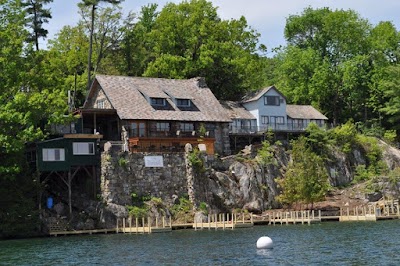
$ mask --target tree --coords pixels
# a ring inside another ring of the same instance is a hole
[[[43,28],[43,23],[48,23],[48,20],[52,18],[50,11],[50,9],[44,9],[44,5],[51,3],[54,0],[26,0],[21,2],[23,7],[24,7],[27,14],[27,24],[29,28],[31,28],[32,32],[27,40],[34,43],[37,51],[39,50],[39,38],[43,37],[43,38],[47,37],[48,31]]]
[[[92,59],[93,39],[94,29],[94,25],[96,12],[95,11],[100,3],[105,2],[103,3],[118,4],[120,3],[124,0],[81,0],[83,1],[77,5],[81,7],[87,6],[85,7],[90,7],[91,11],[90,20],[90,25],[89,32],[90,30],[89,38],[89,42],[88,63],[88,69],[87,73],[88,77],[88,82],[87,86],[88,90],[91,84],[91,77]]]
[[[293,15],[288,17],[285,29],[285,36],[288,42],[288,47],[280,53],[281,63],[276,70],[278,85],[284,94],[288,96],[288,100],[301,104],[314,104],[332,119],[335,125],[353,118],[357,121],[369,119],[371,111],[365,100],[370,98],[369,81],[373,67],[371,59],[369,35],[372,28],[368,21],[360,18],[358,14],[351,10],[340,10],[332,11],[328,8],[316,9],[306,8],[301,15]]]
[[[144,76],[171,78],[191,78],[197,76],[204,76],[209,86],[218,99],[237,99],[248,90],[257,89],[264,85],[264,63],[259,54],[258,38],[259,34],[248,26],[246,19],[242,17],[237,20],[233,19],[228,21],[221,19],[217,13],[217,8],[213,7],[211,2],[204,0],[191,0],[180,4],[168,3],[161,11],[155,20],[147,39],[149,43],[151,59],[146,68]]]
[[[297,140],[292,141],[292,159],[288,167],[284,178],[277,181],[282,190],[282,194],[278,196],[278,200],[282,203],[287,204],[300,203],[311,204],[313,207],[313,203],[323,199],[329,189],[328,175],[325,168],[322,158],[312,152],[310,148],[308,147],[306,138],[302,136]]]

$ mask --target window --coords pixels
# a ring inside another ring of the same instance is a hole
[[[97,100],[96,103],[98,109],[105,109],[105,99],[99,99],[101,100]]]
[[[279,96],[264,96],[264,105],[266,105],[279,106],[280,105],[280,101]]]
[[[73,154],[76,155],[93,155],[94,153],[94,143],[92,142],[74,142],[73,145]]]
[[[261,116],[261,124],[269,124],[269,117],[267,116]]]
[[[168,131],[170,130],[170,126],[169,123],[165,122],[157,122],[156,129],[158,131]]]
[[[45,148],[42,150],[43,160],[44,161],[65,161],[65,150],[62,148]]]
[[[191,103],[192,102],[188,99],[177,99],[177,106],[180,107],[190,107]]]
[[[144,122],[132,122],[130,126],[130,137],[142,137],[146,136],[146,127]]]
[[[275,118],[275,123],[278,124],[284,124],[284,117],[282,116],[278,116],[276,117]]]
[[[151,98],[151,105],[158,106],[165,106],[165,99],[163,98]]]
[[[194,130],[194,124],[192,123],[180,123],[180,130],[184,132],[189,132]]]

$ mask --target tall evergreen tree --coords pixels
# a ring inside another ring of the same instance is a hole
[[[77,5],[80,6],[84,6],[89,7],[91,8],[90,25],[89,45],[88,60],[88,81],[87,88],[89,89],[91,82],[92,57],[93,47],[93,42],[94,26],[96,11],[97,8],[100,3],[105,2],[103,3],[118,4],[120,3],[124,0],[81,0],[83,1]]]
[[[52,17],[51,14],[50,9],[43,8],[45,7],[43,6],[50,3],[54,0],[26,0],[22,1],[22,7],[24,7],[27,14],[26,21],[27,19],[27,25],[32,31],[27,40],[34,43],[37,51],[39,50],[39,38],[43,38],[47,37],[48,31],[43,28],[43,24],[48,22]]]

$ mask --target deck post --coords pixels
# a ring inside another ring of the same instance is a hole
[[[163,216],[162,219],[162,227],[165,228],[165,216]]]
[[[117,217],[116,222],[116,231],[117,235],[119,231],[118,225],[119,223],[119,219]]]
[[[125,233],[125,216],[123,219],[123,233]]]
[[[136,232],[138,235],[138,217],[135,218],[136,226]]]
[[[214,216],[215,228],[216,231],[217,229],[218,224],[217,223],[218,219],[218,215],[216,213]]]
[[[304,211],[301,211],[300,215],[301,213],[301,223],[304,224]]]
[[[244,211],[243,213],[242,211],[242,222],[244,225],[245,216],[244,218],[245,214]]]
[[[208,230],[210,230],[210,222],[211,224],[210,214],[208,214]]]
[[[308,219],[308,225],[312,224],[311,223],[310,210],[307,211]]]
[[[151,231],[151,223],[149,215],[147,220],[148,222],[148,229],[149,231],[148,232],[150,235]]]
[[[146,218],[142,217],[142,223],[143,233],[145,233],[145,219]]]
[[[223,226],[223,230],[225,230],[225,214],[223,214],[222,218]]]
[[[129,233],[132,234],[132,216],[129,216]]]
[[[253,213],[250,213],[250,218],[251,224],[255,223],[253,221]]]

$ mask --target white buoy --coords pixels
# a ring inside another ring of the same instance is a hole
[[[273,247],[273,242],[271,238],[266,236],[262,236],[264,237],[260,237],[257,241],[257,243],[256,245],[258,249],[272,249]]]

